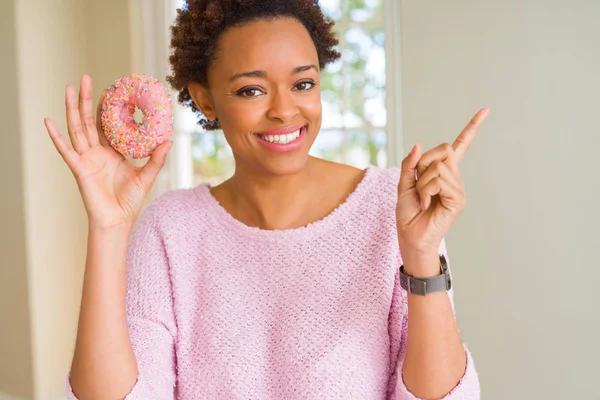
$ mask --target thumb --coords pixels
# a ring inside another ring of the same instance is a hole
[[[146,190],[149,190],[165,162],[168,154],[173,145],[173,141],[166,141],[156,148],[152,154],[149,160],[146,164],[142,169],[140,173],[140,179]]]
[[[96,116],[96,127],[99,138],[100,144],[106,147],[111,147],[105,135],[104,131],[102,127],[101,117],[102,113],[102,107],[104,100],[106,96],[107,90],[105,89],[102,94],[98,102]]]
[[[402,163],[401,172],[398,188],[401,190],[407,190],[416,187],[416,183],[417,165],[421,157],[421,145],[417,142]]]

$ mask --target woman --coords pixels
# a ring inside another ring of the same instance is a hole
[[[443,238],[465,206],[465,191],[458,165],[489,110],[480,111],[452,145],[443,144],[423,154],[418,143],[403,161],[402,169],[355,168],[311,157],[307,154],[320,129],[322,115],[319,86],[320,70],[338,57],[332,23],[313,0],[276,1],[254,0],[189,0],[172,27],[172,75],[167,79],[179,93],[179,100],[201,114],[200,124],[209,129],[221,128],[235,155],[235,174],[219,186],[201,185],[193,189],[168,192],[153,202],[134,225],[145,198],[173,143],[162,143],[144,168],[135,168],[108,145],[92,116],[92,85],[90,77],[82,76],[78,104],[74,87],[66,88],[67,123],[72,146],[61,136],[52,120],[44,120],[51,138],[76,178],[89,218],[89,241],[76,348],[67,385],[70,399],[350,399],[479,398],[479,383],[470,354],[462,345],[454,315],[450,288],[419,295],[416,287],[423,278],[450,278],[441,268],[447,256]]]

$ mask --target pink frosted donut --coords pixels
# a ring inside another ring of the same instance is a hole
[[[148,157],[160,144],[169,139],[173,130],[173,118],[171,96],[164,86],[155,78],[139,74],[130,74],[115,82],[107,91],[101,109],[101,124],[107,139],[113,148],[124,155],[136,159]],[[141,124],[135,121],[134,113],[137,106],[143,115]]]

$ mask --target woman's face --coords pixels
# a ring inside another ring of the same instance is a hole
[[[209,119],[218,118],[227,140],[233,151],[236,161],[236,167],[274,175],[289,175],[299,172],[307,163],[309,150],[321,126],[320,76],[318,55],[310,35],[301,23],[291,17],[268,21],[261,20],[226,31],[219,40],[217,53],[208,73],[208,90],[196,83],[189,85],[189,91],[197,105]]]

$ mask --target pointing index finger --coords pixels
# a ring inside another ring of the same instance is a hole
[[[466,153],[475,137],[481,125],[486,118],[489,113],[489,108],[484,108],[479,111],[471,120],[459,135],[454,142],[452,146],[454,150],[457,157],[457,161],[460,162]]]

